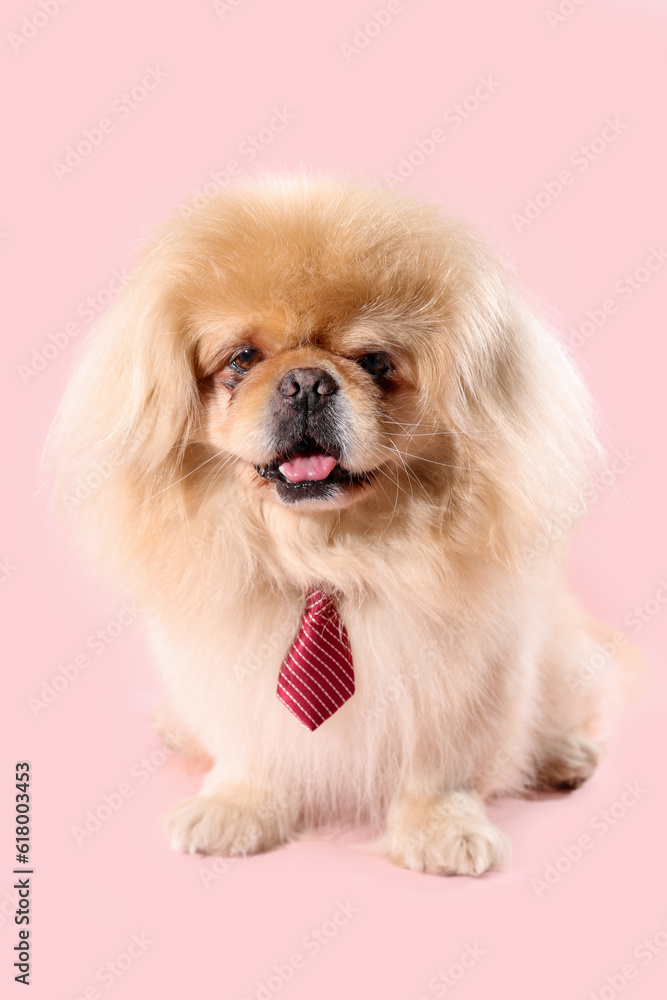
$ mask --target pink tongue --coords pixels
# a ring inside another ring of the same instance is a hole
[[[336,460],[331,456],[323,454],[314,454],[306,456],[299,456],[282,464],[279,468],[281,473],[292,482],[301,482],[309,480],[317,481],[326,479],[336,464]]]

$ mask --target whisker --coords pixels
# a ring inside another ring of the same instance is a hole
[[[432,426],[434,429],[434,435],[471,437],[473,436],[462,430],[445,430],[438,428],[436,424],[429,424],[423,421],[411,422],[402,422],[384,413],[376,413],[379,422],[387,421],[403,428],[416,427],[425,427]],[[475,439],[489,441],[498,439],[498,435],[488,435],[474,434]]]
[[[390,526],[396,513],[399,494],[401,488],[398,481],[398,477],[394,478],[389,475],[387,471],[379,467],[376,471],[382,474],[391,482],[396,486],[396,493],[392,512],[389,520],[388,527]]]
[[[137,509],[149,502],[151,500],[165,492],[169,489],[185,480],[196,472],[205,465],[223,453],[225,449],[221,449],[219,452],[211,456],[198,466],[179,479],[174,481],[164,488],[158,491],[141,503]]]
[[[210,479],[203,497],[202,499],[201,506],[205,503],[215,483],[217,475],[229,466],[236,457],[237,456],[231,455],[218,462],[218,464],[208,471],[205,478],[204,483],[206,483],[206,479]]]
[[[400,485],[398,478],[394,478],[390,476],[386,470],[379,467],[375,472],[380,472],[388,478],[392,482],[396,485],[399,492],[403,492],[405,496],[411,498],[409,499],[414,499],[414,496],[410,494],[404,489]],[[396,507],[396,503],[395,501],[394,513],[395,513]],[[397,497],[398,499],[398,492]]]
[[[412,499],[414,499],[414,495],[412,490],[412,486],[407,469],[406,464],[401,455],[398,449],[394,445],[393,451],[399,459],[405,472],[408,477],[408,484],[410,487],[410,495]]]
[[[469,467],[462,467],[429,459],[419,455],[413,455],[406,452],[399,452],[395,443],[392,449],[385,445],[380,445],[378,446],[392,453],[398,452],[400,456],[418,461],[422,461],[444,467],[469,472],[474,471]]]

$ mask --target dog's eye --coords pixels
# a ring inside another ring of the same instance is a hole
[[[251,347],[245,347],[236,353],[230,361],[230,367],[241,373],[247,372],[262,360],[262,356],[259,350]]]
[[[363,356],[357,359],[357,363],[373,377],[378,379],[388,375],[393,374],[393,368],[387,356],[381,353],[371,353]]]

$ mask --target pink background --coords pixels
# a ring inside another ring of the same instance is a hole
[[[28,758],[34,774],[33,998],[60,1000],[82,996],[235,998],[282,995],[289,1000],[371,997],[404,1000],[441,996],[573,998],[662,996],[667,978],[667,948],[647,961],[640,944],[646,937],[667,944],[664,759],[667,716],[660,653],[665,634],[664,465],[664,295],[667,264],[625,300],[613,287],[667,240],[665,126],[667,20],[664,4],[588,0],[553,27],[545,16],[560,0],[404,1],[387,26],[347,60],[341,49],[384,3],[238,0],[219,16],[212,3],[69,2],[22,44],[10,38],[40,9],[36,0],[8,0],[1,13],[7,102],[0,252],[6,286],[1,401],[7,447],[0,583],[5,655],[0,799],[7,814],[0,839],[0,930],[3,995],[25,995],[12,981],[12,807],[14,761]],[[172,854],[157,827],[163,808],[196,789],[197,781],[170,758],[142,783],[142,760],[159,750],[148,720],[157,689],[141,627],[132,623],[99,655],[87,643],[117,618],[120,600],[87,577],[47,524],[47,498],[36,494],[39,451],[89,325],[77,311],[89,296],[103,302],[113,271],[128,265],[142,234],[235,159],[245,172],[303,166],[383,176],[437,127],[447,136],[405,183],[474,219],[515,260],[521,280],[548,304],[567,337],[610,297],[618,307],[575,353],[599,403],[604,442],[633,456],[613,491],[602,491],[576,547],[575,584],[593,612],[631,634],[653,665],[646,701],[626,711],[605,764],[590,783],[570,797],[534,803],[506,801],[491,811],[515,846],[510,869],[479,879],[440,879],[395,869],[349,835],[302,842],[266,856],[234,861],[206,886],[201,874],[213,861]],[[37,716],[27,700],[84,651],[92,664]],[[58,181],[51,166],[106,116],[114,127],[76,169]],[[125,782],[133,793],[98,831],[79,846],[71,830]],[[520,233],[511,218],[566,168],[574,181]],[[541,896],[531,883],[586,833],[593,845]],[[626,127],[583,172],[569,159],[600,133],[608,116]],[[303,938],[332,919],[341,900],[359,910],[315,955]],[[295,116],[250,162],[241,145],[270,122],[276,107]],[[153,942],[118,978],[96,979],[96,971],[125,952],[134,933]],[[433,990],[428,982],[475,945],[485,953],[454,985]],[[500,84],[457,128],[446,112],[473,93],[481,75]],[[112,109],[144,76],[150,66],[167,75],[130,114]],[[75,320],[81,332],[31,375],[24,373],[55,335]],[[601,835],[599,813],[619,802],[627,781],[642,789],[633,805],[615,806],[614,825]],[[286,985],[259,988],[297,953],[306,961]],[[635,633],[625,618],[648,601],[647,619]],[[618,971],[630,962],[637,974],[624,985]]]

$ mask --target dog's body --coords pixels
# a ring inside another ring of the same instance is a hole
[[[585,618],[561,586],[559,562],[596,447],[584,388],[551,335],[519,300],[494,256],[469,231],[422,204],[351,182],[297,179],[238,187],[162,233],[91,349],[66,402],[56,440],[73,479],[113,453],[112,470],[80,512],[99,550],[146,608],[153,642],[177,717],[213,759],[200,795],[173,808],[167,821],[173,845],[190,851],[240,853],[268,849],[319,823],[366,820],[384,829],[386,853],[399,864],[434,872],[479,873],[509,857],[505,837],[484,817],[483,799],[535,789],[577,787],[597,763],[600,713],[611,683],[604,671],[585,684],[576,673],[595,648]],[[278,674],[313,586],[332,594],[350,639],[356,684],[355,694],[313,733],[304,728],[275,696]],[[313,462],[333,471],[305,478]]]

